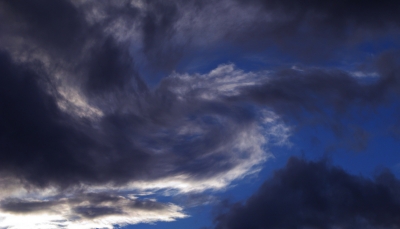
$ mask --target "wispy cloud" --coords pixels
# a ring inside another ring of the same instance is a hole
[[[128,197],[121,196],[109,193],[87,193],[85,194],[76,194],[71,197],[54,197],[50,199],[42,200],[38,200],[30,199],[26,200],[16,199],[9,199],[3,200],[0,206],[1,211],[0,214],[0,226],[7,228],[14,228],[16,229],[29,227],[30,228],[112,228],[116,225],[122,226],[130,224],[143,223],[150,223],[158,221],[172,221],[181,218],[188,217],[182,211],[181,207],[168,203],[163,204],[150,199],[138,199],[132,196]]]

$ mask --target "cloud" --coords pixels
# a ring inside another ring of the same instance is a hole
[[[237,70],[232,66],[222,66],[208,74],[189,77],[185,75],[173,75],[164,79],[155,90],[146,92],[139,96],[135,93],[128,94],[131,102],[119,104],[107,100],[102,102],[110,106],[92,102],[102,113],[97,116],[82,116],[79,110],[70,110],[66,112],[59,102],[65,99],[55,90],[47,90],[49,86],[46,73],[35,71],[30,64],[18,63],[12,60],[9,54],[2,52],[0,68],[2,87],[0,101],[5,112],[0,116],[1,130],[1,172],[7,193],[2,198],[1,221],[5,226],[23,227],[21,223],[28,223],[38,227],[80,224],[87,228],[118,224],[128,224],[161,220],[168,221],[184,216],[179,207],[165,208],[169,215],[162,210],[150,208],[143,216],[137,205],[127,214],[125,208],[114,208],[100,204],[71,206],[71,202],[80,196],[75,189],[97,194],[109,191],[135,193],[150,190],[169,190],[180,193],[199,192],[209,189],[225,189],[232,181],[258,171],[260,164],[272,156],[267,150],[268,136],[263,134],[269,133],[281,141],[280,134],[286,137],[288,130],[281,132],[275,131],[275,125],[284,125],[270,112],[259,112],[239,103],[225,103],[223,98],[232,94],[242,85],[247,85],[258,75]],[[29,214],[31,218],[21,221],[19,217]],[[59,207],[66,212],[55,211]],[[54,196],[65,196],[53,200]],[[73,215],[79,215],[80,222]],[[140,217],[130,217],[139,213]],[[91,97],[85,97],[89,102]]]
[[[133,181],[144,181],[164,179],[172,177],[186,177],[191,180],[208,180],[214,177],[227,181],[220,183],[226,185],[232,180],[242,176],[269,157],[263,148],[269,139],[262,132],[271,130],[275,123],[280,125],[277,120],[265,121],[266,116],[272,117],[272,113],[259,113],[250,109],[239,103],[225,103],[222,98],[236,93],[240,86],[252,84],[257,75],[236,70],[231,66],[222,66],[209,74],[190,77],[186,75],[174,75],[165,79],[155,91],[143,94],[139,97],[135,94],[129,94],[131,101],[122,103],[120,107],[112,101],[105,101],[107,109],[97,106],[102,115],[91,118],[64,112],[57,102],[61,98],[56,94],[48,94],[40,83],[46,76],[39,75],[25,66],[14,63],[7,54],[2,54],[2,64],[0,70],[4,76],[1,80],[4,87],[2,91],[3,106],[8,112],[1,117],[3,142],[2,147],[2,171],[41,187],[55,185],[59,187],[67,187],[71,185],[87,184],[91,185],[111,183],[115,185],[120,185]],[[269,121],[269,127],[263,124]]]
[[[4,32],[2,43],[14,52],[44,52],[59,65],[65,61],[69,68],[78,63],[92,63],[100,69],[121,66],[121,70],[131,74],[144,73],[152,75],[161,71],[163,76],[170,73],[186,61],[195,61],[194,55],[201,59],[211,59],[221,54],[216,53],[225,47],[240,56],[265,54],[266,50],[275,54],[272,59],[285,59],[285,55],[290,54],[302,62],[326,60],[334,56],[341,56],[365,41],[377,41],[379,37],[398,32],[398,21],[395,13],[398,6],[389,1],[378,4],[373,2],[362,4],[355,1],[338,1],[334,3],[317,3],[312,1],[301,3],[289,1],[278,2],[274,1],[248,1],[232,0],[216,1],[212,0],[202,1],[137,1],[120,0],[116,1],[69,1],[65,0],[56,3],[49,1],[31,1],[27,3],[19,1],[3,1],[3,6],[1,27]],[[110,50],[109,57],[116,53],[124,54],[104,66],[96,63],[102,60],[96,55],[105,54]],[[119,77],[117,72],[112,81],[121,83],[127,76]],[[88,50],[92,49],[92,60],[86,60]],[[236,48],[242,51],[236,53]],[[79,78],[90,77],[86,75]],[[126,63],[130,63],[128,69]]]
[[[372,80],[356,77],[350,72],[339,69],[333,69],[313,67],[297,69],[285,68],[272,72],[266,77],[264,82],[251,86],[245,86],[241,88],[239,94],[230,98],[229,101],[251,101],[262,106],[267,106],[288,124],[297,125],[299,129],[302,126],[310,126],[321,125],[333,131],[336,136],[340,138],[346,138],[345,135],[354,138],[368,140],[368,133],[355,123],[354,121],[359,116],[354,111],[364,111],[366,118],[371,117],[377,109],[396,103],[396,99],[399,95],[399,69],[398,52],[390,52],[379,55],[369,67],[376,70],[378,77],[374,76]],[[345,128],[345,123],[349,121],[353,120],[353,128]],[[366,145],[360,141],[361,145]]]
[[[379,56],[373,68],[344,70],[308,67],[292,69],[283,65],[278,69],[251,72],[238,69],[234,64],[222,64],[207,73],[191,73],[179,72],[179,65],[201,52],[201,59],[206,59],[227,46],[232,47],[243,57],[249,53],[262,53],[268,48],[291,49],[288,53],[295,54],[300,62],[314,56],[330,56],[336,48],[359,43],[357,37],[369,32],[379,37],[398,30],[397,15],[382,13],[389,8],[395,12],[397,8],[386,2],[382,5],[337,2],[330,5],[314,2],[296,3],[296,9],[290,6],[294,2],[213,0],[201,1],[170,1],[36,0],[5,0],[0,3],[0,108],[5,111],[0,114],[0,188],[1,214],[28,217],[24,212],[46,215],[54,213],[58,207],[66,211],[51,216],[55,223],[71,223],[78,218],[92,223],[99,218],[120,217],[143,211],[138,207],[128,208],[129,203],[148,203],[129,199],[125,194],[161,190],[166,194],[183,193],[197,193],[207,190],[224,190],[233,181],[259,171],[263,163],[274,155],[268,150],[270,144],[286,145],[293,130],[292,125],[307,123],[307,117],[328,125],[333,129],[340,129],[341,122],[332,121],[331,110],[339,117],[346,115],[347,109],[355,105],[371,107],[385,103],[398,93],[398,53],[390,52]],[[153,204],[167,207],[146,209],[146,216],[129,221],[124,218],[110,219],[105,225],[171,220],[183,216],[182,209],[175,205]],[[117,207],[113,208],[103,202],[94,204],[89,194],[113,193]],[[369,138],[369,134],[355,126],[353,135],[359,140],[353,147],[362,149]],[[373,83],[364,81],[368,72],[373,72]],[[354,27],[355,33],[345,33]],[[375,21],[371,19],[365,15],[374,15]],[[339,17],[335,10],[342,13],[344,17]]]
[[[5,35],[6,39],[11,36],[25,37],[26,41],[31,39],[43,45],[54,48],[55,47],[66,49],[76,44],[77,40],[85,28],[85,24],[79,10],[72,5],[70,1],[66,0],[57,1],[57,2],[47,0],[41,1],[12,1],[6,0],[1,3],[2,8],[1,12],[5,21],[1,22],[1,27],[5,28],[7,32]]]
[[[81,94],[86,101],[102,113],[97,116],[81,116],[78,110],[65,111],[58,101],[64,101],[64,97],[48,89],[46,74],[36,71],[29,64],[15,63],[7,53],[3,53],[0,69],[3,75],[2,105],[8,112],[1,117],[3,128],[1,134],[4,141],[2,145],[2,172],[6,178],[19,180],[21,184],[17,196],[20,200],[4,206],[3,211],[19,208],[28,212],[37,207],[50,207],[54,203],[43,201],[53,195],[59,195],[71,188],[78,187],[96,193],[114,190],[133,192],[153,190],[168,190],[182,193],[199,192],[209,189],[224,189],[233,181],[259,170],[259,165],[272,156],[267,150],[268,143],[282,144],[287,142],[290,131],[281,118],[295,114],[302,120],[301,111],[305,111],[312,115],[319,115],[329,121],[329,115],[323,112],[326,107],[335,109],[340,114],[344,114],[348,106],[356,104],[369,106],[387,101],[390,95],[397,95],[397,81],[396,54],[383,55],[376,65],[381,75],[376,82],[366,84],[345,71],[310,68],[265,72],[246,72],[236,69],[234,65],[222,65],[207,74],[174,74],[162,80],[155,89],[129,93],[117,87],[99,97],[92,99],[90,95]],[[76,208],[74,214],[90,216],[117,214],[121,211],[103,206],[97,207],[85,206]],[[29,202],[29,193],[38,188],[42,189],[51,188],[50,194],[45,195],[33,202]],[[360,145],[364,144],[365,139],[360,137]],[[120,100],[106,98],[125,98]],[[359,133],[366,133],[356,128]],[[19,206],[14,203],[24,203]],[[117,220],[112,224],[121,222]]]
[[[230,206],[225,213],[221,214],[215,218],[215,228],[219,229],[252,228],[381,228],[400,228],[399,218],[400,202],[400,181],[389,172],[383,172],[373,180],[349,174],[340,168],[330,165],[327,161],[311,162],[292,157],[289,160],[285,168],[275,171],[273,177],[265,181],[258,191],[254,194],[244,203],[237,203]]]
[[[320,63],[327,60],[351,60],[349,54],[353,55],[355,51],[353,48],[363,44],[379,42],[379,39],[394,36],[399,33],[399,19],[396,13],[400,7],[391,1],[376,2],[372,1],[367,3],[358,1],[342,1],[328,2],[306,1],[299,2],[295,1],[255,0],[248,1],[236,0],[234,1],[225,1],[225,5],[235,6],[242,12],[247,12],[247,17],[252,24],[246,24],[247,21],[239,17],[236,25],[240,25],[229,29],[225,29],[227,40],[241,44],[247,48],[259,50],[264,48],[271,53],[276,47],[279,51],[270,59],[277,58],[281,55],[294,57],[294,61],[300,61],[304,63]]]
[[[306,1],[300,2],[292,0],[279,1],[273,0],[257,0],[245,1],[237,0],[245,4],[255,4],[263,6],[266,11],[279,11],[284,14],[294,15],[295,16],[303,19],[309,16],[311,17],[320,16],[312,19],[315,19],[314,23],[324,23],[325,28],[340,26],[342,30],[347,26],[364,26],[372,28],[376,27],[376,28],[398,23],[398,15],[390,13],[397,11],[399,6],[390,1],[375,2],[375,1],[368,2],[350,1],[321,2],[313,1]]]
[[[294,62],[298,61],[308,63],[312,63],[339,58],[340,60],[349,59],[348,54],[361,44],[377,42],[381,38],[399,33],[398,15],[397,17],[398,6],[390,1],[365,3],[356,1],[341,1],[322,3],[311,1],[300,2],[294,1],[254,0],[255,1],[226,0],[220,1],[208,0],[206,1],[172,1],[163,6],[169,14],[159,13],[158,20],[153,20],[154,27],[159,33],[146,33],[152,30],[144,31],[144,34],[157,34],[157,41],[152,51],[158,57],[173,54],[170,64],[179,63],[180,58],[191,57],[191,54],[200,52],[204,58],[212,59],[221,54],[220,52],[235,53],[237,57],[249,54],[257,55],[261,53],[267,56],[271,53],[269,63],[281,58],[283,62],[287,56],[294,57]],[[154,63],[160,63],[163,58],[157,58]],[[158,9],[151,5],[147,9]],[[144,42],[153,41],[146,38]]]
[[[159,221],[173,221],[177,219],[187,217],[178,206],[168,203],[159,203],[154,200],[148,199],[139,199],[133,196],[123,196],[110,193],[76,193],[71,197],[55,197],[45,200],[33,200],[7,199],[2,201],[0,205],[0,226],[7,228],[24,228],[28,227],[33,228],[112,228],[116,225],[122,226],[130,224],[143,223],[149,223]]]

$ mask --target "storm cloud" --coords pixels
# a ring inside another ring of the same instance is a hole
[[[294,126],[308,125],[309,120],[327,125],[335,131],[342,126],[341,121],[355,106],[372,111],[377,107],[395,102],[399,92],[399,53],[392,50],[377,53],[346,66],[332,67],[306,65],[320,61],[330,61],[362,44],[399,33],[399,6],[389,1],[380,2],[338,1],[331,3],[312,1],[245,1],[235,0],[177,1],[35,0],[0,0],[0,188],[0,226],[12,226],[21,216],[50,214],[53,227],[83,224],[83,228],[109,227],[144,222],[169,221],[187,216],[179,206],[133,197],[144,192],[171,191],[168,193],[196,195],[206,190],[224,190],[234,181],[258,172],[265,161],[273,156],[269,146],[288,145]],[[247,60],[256,59],[267,65],[260,69],[244,70],[228,60],[217,64],[208,63],[233,54]],[[367,131],[354,127],[354,136],[359,136],[360,148],[370,138]],[[280,62],[284,53],[296,60]],[[49,219],[38,217],[37,226]],[[230,222],[220,218],[219,225]],[[3,217],[15,221],[1,221]],[[273,63],[267,63],[274,54]]]
[[[220,214],[215,220],[217,229],[254,228],[384,228],[400,228],[399,218],[400,202],[400,181],[393,174],[388,171],[379,174],[374,180],[349,174],[342,169],[331,165],[326,161],[311,162],[294,157],[289,159],[285,168],[275,171],[273,176],[265,181],[256,193],[251,196],[246,202],[233,204],[226,213]]]

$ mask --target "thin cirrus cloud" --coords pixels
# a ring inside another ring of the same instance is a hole
[[[372,110],[397,98],[399,89],[399,55],[395,50],[376,54],[369,60],[370,68],[352,69],[316,67],[288,67],[286,62],[278,69],[245,71],[229,63],[222,63],[207,73],[187,73],[178,71],[180,64],[200,51],[206,52],[204,59],[225,44],[246,56],[274,48],[296,59],[297,63],[316,63],[321,59],[327,61],[343,56],[343,50],[354,48],[360,43],[398,33],[398,13],[399,5],[386,0],[382,3],[350,1],[323,2],[214,0],[198,1],[147,1],[35,0],[31,1],[3,0],[0,4],[0,99],[0,117],[0,186],[3,190],[0,196],[0,227],[23,228],[28,222],[31,228],[92,228],[160,221],[170,221],[187,217],[183,208],[173,203],[161,203],[156,200],[134,197],[140,193],[166,190],[176,194],[200,193],[206,190],[224,190],[234,181],[259,171],[263,163],[274,156],[269,150],[270,145],[287,145],[295,125],[307,125],[310,119],[315,123],[327,125],[337,133],[344,124],[331,119],[332,111],[339,118],[347,116],[350,108],[356,106]],[[367,136],[360,128],[351,134]],[[364,75],[374,76],[373,82],[366,82]],[[163,74],[161,80],[151,75]],[[223,225],[226,221],[220,220],[218,225]]]

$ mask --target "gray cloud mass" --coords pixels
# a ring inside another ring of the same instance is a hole
[[[292,157],[288,162],[285,168],[275,171],[273,177],[265,181],[258,191],[254,194],[244,203],[236,203],[231,206],[226,213],[222,213],[216,217],[216,229],[257,228],[322,228],[326,229],[337,228],[400,228],[399,218],[400,202],[400,184],[393,174],[387,171],[380,174],[373,180],[348,174],[340,168],[331,166],[327,161],[308,162],[303,159]]]
[[[169,221],[186,217],[182,208],[173,204],[135,198],[140,192],[166,190],[195,195],[205,190],[223,190],[233,181],[259,171],[263,162],[274,156],[268,149],[271,144],[288,144],[293,125],[307,125],[309,120],[328,125],[334,132],[343,127],[341,121],[354,106],[372,110],[376,107],[396,101],[399,94],[399,53],[395,49],[372,54],[370,58],[359,60],[357,69],[314,67],[305,64],[336,60],[365,42],[374,42],[381,38],[399,33],[399,5],[391,1],[329,1],[221,0],[192,1],[92,0],[0,0],[0,186],[4,191],[0,196],[0,227],[25,228],[17,217],[33,214],[51,218],[32,218],[32,229],[50,220],[50,228],[81,226],[81,228],[111,227],[144,222]],[[238,50],[242,58],[277,50],[277,60],[286,55],[295,59],[294,64],[286,62],[267,70],[245,71],[231,63],[221,63],[206,73],[192,56],[204,54],[200,59],[209,59],[226,49]],[[281,178],[293,167],[315,167],[328,177],[342,177],[359,190],[373,190],[371,195],[382,196],[390,187],[347,175],[342,171],[293,159],[285,170],[264,185],[281,190],[287,188],[268,184]],[[237,212],[247,212],[247,205],[239,205],[217,220],[217,228],[234,228]],[[368,210],[361,214],[370,224],[390,228],[384,222],[384,216]],[[365,148],[370,135],[364,130],[355,126],[354,133],[360,141],[353,147]],[[294,214],[294,221],[317,227],[322,223]],[[181,70],[191,66],[200,66],[195,72],[186,73]],[[353,220],[337,214],[338,224]],[[264,225],[288,227],[280,222],[269,222]],[[387,213],[389,218],[398,207],[394,203]],[[343,185],[336,178],[331,181],[341,189]],[[399,221],[393,220],[391,224],[397,228]],[[313,211],[319,207],[311,204],[309,209]],[[262,198],[262,191],[252,199]],[[254,207],[249,199],[249,212]],[[365,225],[355,220],[352,225]],[[300,209],[296,202],[294,210]],[[335,208],[342,210],[340,203]]]

